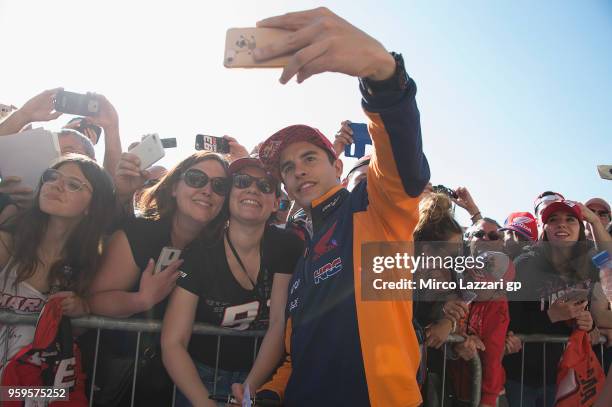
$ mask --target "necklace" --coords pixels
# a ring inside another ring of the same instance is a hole
[[[255,290],[257,283],[251,278],[246,269],[246,268],[233,244],[230,239],[228,229],[225,229],[225,237],[232,252],[238,263],[246,276],[251,283]],[[259,272],[261,271],[261,261],[263,257],[262,254],[262,248],[260,243],[260,267]],[[257,274],[259,278],[260,273]]]

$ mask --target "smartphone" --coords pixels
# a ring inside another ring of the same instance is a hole
[[[353,132],[353,144],[345,146],[345,157],[351,157],[360,158],[365,155],[365,145],[371,145],[372,141],[368,131],[367,124],[363,123],[352,123],[349,125]],[[354,152],[351,152],[351,147],[355,146],[354,147]]]
[[[177,143],[176,138],[162,138],[161,140],[163,148],[175,148],[177,147]]]
[[[470,291],[464,290],[466,291],[461,291],[461,295],[462,299],[467,305],[471,304],[477,297],[478,296],[476,292]]]
[[[277,68],[286,66],[292,54],[288,54],[270,59],[263,62],[256,62],[253,57],[252,53],[255,48],[260,48],[273,43],[283,40],[291,31],[273,28],[231,28],[227,30],[225,47],[224,64],[225,68]]]
[[[205,150],[219,153],[224,154],[228,154],[230,151],[229,141],[222,137],[217,137],[208,135],[196,134],[195,150]]]
[[[97,98],[93,93],[81,94],[61,90],[56,93],[54,104],[54,109],[59,112],[83,116],[96,116],[99,112],[99,103]]]
[[[602,179],[612,180],[612,165],[598,165],[597,167],[599,174]]]
[[[576,288],[568,291],[561,297],[562,300],[566,302],[575,302],[577,303],[587,301],[589,297],[589,290],[587,289],[580,289]]]
[[[157,134],[152,134],[147,136],[137,145],[127,152],[137,155],[141,162],[140,169],[143,170],[151,166],[165,156],[165,152],[161,140]]]
[[[163,247],[157,262],[154,270],[154,274],[161,272],[171,263],[179,259],[181,254],[181,250],[170,247]]]

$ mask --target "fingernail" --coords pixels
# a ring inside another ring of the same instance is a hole
[[[261,48],[255,48],[253,51],[253,57],[256,59],[262,58],[263,56],[263,50],[262,52]]]

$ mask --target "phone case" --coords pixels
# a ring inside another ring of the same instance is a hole
[[[143,170],[151,166],[165,156],[165,152],[158,134],[152,134],[147,137],[139,144],[128,152],[138,156],[141,162],[140,169]]]
[[[177,143],[176,138],[162,138],[161,140],[163,148],[175,148],[177,147]]]
[[[164,247],[161,252],[159,258],[157,262],[154,270],[154,274],[164,270],[169,264],[180,258],[181,253],[181,249],[176,249],[169,247]]]
[[[56,95],[54,105],[55,111],[71,114],[82,116],[94,116],[98,114],[99,110],[99,104],[97,98],[92,94],[85,94],[87,95],[64,91],[59,91]]]
[[[612,165],[598,165],[597,167],[599,174],[602,179],[612,180]]]
[[[345,146],[345,157],[351,157],[360,158],[365,155],[365,145],[372,145],[372,141],[367,128],[367,124],[361,123],[351,123],[350,126],[353,131],[353,144]],[[354,146],[354,151],[355,152],[351,153],[351,147]]]
[[[224,66],[228,68],[277,68],[286,66],[291,56],[290,54],[278,57],[262,62],[255,62],[252,53],[255,48],[262,47],[283,39],[291,31],[273,28],[231,28],[227,30],[225,47]]]
[[[218,137],[207,135],[202,135],[200,134],[196,136],[196,150],[205,150],[218,153],[225,154],[230,153],[229,141],[222,137]]]

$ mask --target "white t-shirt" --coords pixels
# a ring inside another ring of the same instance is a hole
[[[26,282],[21,282],[15,288],[14,283],[16,279],[16,272],[14,268],[8,271],[6,266],[0,273],[0,310],[8,310],[20,314],[39,314],[47,300],[47,296],[41,293]],[[0,375],[4,367],[4,364],[20,350],[31,343],[33,339],[35,331],[35,326],[31,325],[5,325],[0,322]],[[9,275],[5,285],[6,272]],[[8,335],[8,348],[6,341]]]

